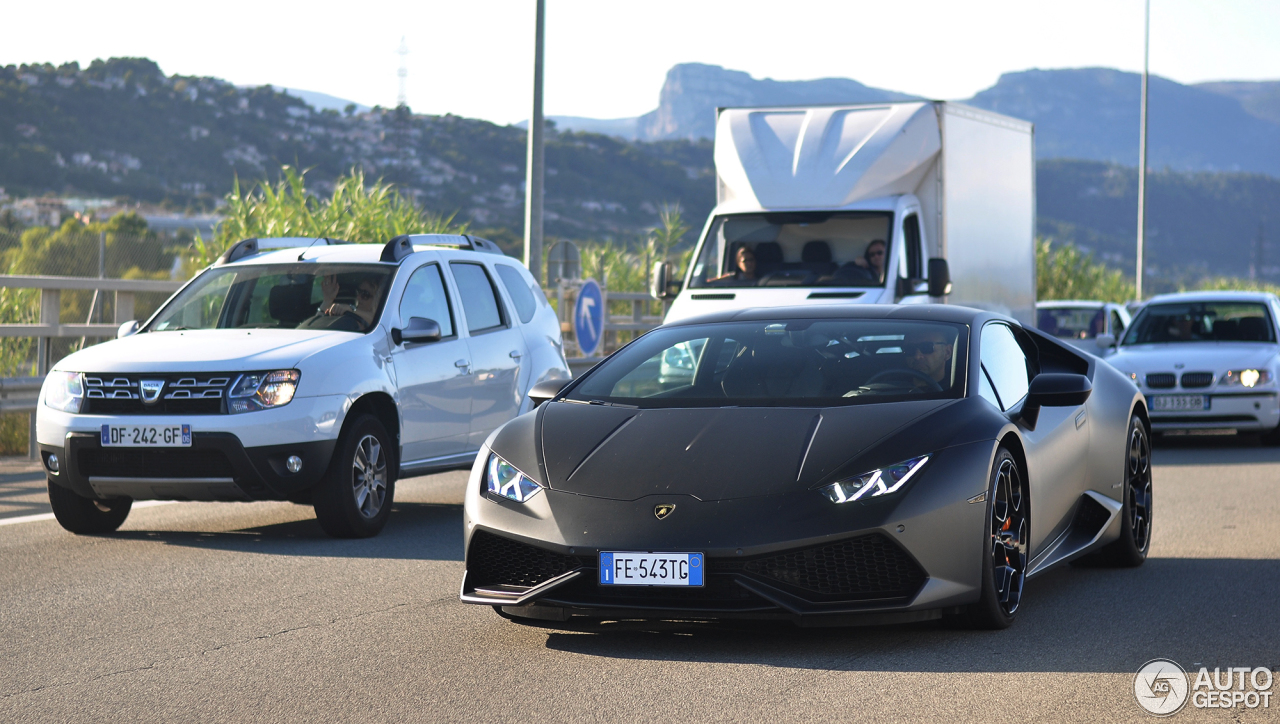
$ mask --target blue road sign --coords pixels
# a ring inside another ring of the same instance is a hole
[[[583,356],[591,356],[597,351],[603,338],[604,324],[604,306],[602,292],[598,283],[590,278],[583,282],[578,294],[573,317],[573,325],[578,346]]]

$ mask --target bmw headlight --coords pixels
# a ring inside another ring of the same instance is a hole
[[[831,484],[820,489],[833,503],[842,503],[889,494],[896,492],[928,462],[930,455],[924,455]]]
[[[486,474],[487,490],[491,493],[504,497],[517,502],[527,502],[541,490],[541,486],[504,460],[495,454],[491,454],[488,462]]]
[[[232,386],[228,402],[229,412],[238,413],[280,407],[289,403],[294,397],[301,372],[294,370],[281,370],[264,373],[249,373],[241,375]]]
[[[1229,370],[1219,381],[1225,386],[1235,386],[1249,388],[1265,385],[1271,380],[1270,372],[1266,370],[1253,369]]]
[[[80,373],[55,371],[48,373],[42,387],[42,396],[46,405],[52,408],[72,413],[79,413],[84,397],[84,382]]]

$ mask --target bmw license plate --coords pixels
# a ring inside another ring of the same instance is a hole
[[[599,553],[599,584],[604,585],[672,586],[702,586],[704,582],[704,555],[700,553],[604,552]]]
[[[1152,411],[1197,411],[1210,409],[1210,397],[1206,395],[1154,395],[1149,398]]]
[[[164,425],[104,425],[100,429],[101,446],[110,447],[190,447],[192,443],[191,426],[186,424]]]

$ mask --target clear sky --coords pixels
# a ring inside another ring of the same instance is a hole
[[[703,62],[782,80],[846,76],[872,86],[943,99],[962,99],[994,83],[1001,73],[1026,69],[1098,66],[1142,70],[1142,0],[943,0],[939,1],[697,0],[547,0],[546,114],[610,118],[632,116],[654,109],[667,69],[680,62]],[[532,0],[329,1],[237,3],[61,0],[55,4],[10,2],[0,14],[0,64],[81,62],[113,56],[147,56],[157,61],[166,73],[218,76],[238,84],[270,84],[322,92],[370,105],[395,105],[399,44],[403,35],[409,47],[407,101],[416,112],[456,114],[507,123],[528,117],[531,95],[534,4]],[[1280,79],[1280,0],[1152,0],[1151,71],[1180,82]]]

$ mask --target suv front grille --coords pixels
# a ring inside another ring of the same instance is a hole
[[[1181,375],[1181,387],[1189,389],[1210,387],[1214,380],[1214,374],[1210,372],[1188,372]]]
[[[79,449],[77,462],[80,474],[87,477],[158,478],[234,478],[234,471],[228,459],[221,451],[205,449],[86,448]]]
[[[216,414],[224,412],[223,401],[229,386],[237,375],[233,373],[195,374],[151,374],[103,375],[90,373],[85,375],[86,398],[83,412],[87,414]],[[164,382],[155,402],[145,402],[140,384],[143,380]]]
[[[1149,388],[1156,389],[1166,389],[1174,387],[1176,378],[1174,374],[1170,373],[1153,373],[1146,375],[1146,383]]]

